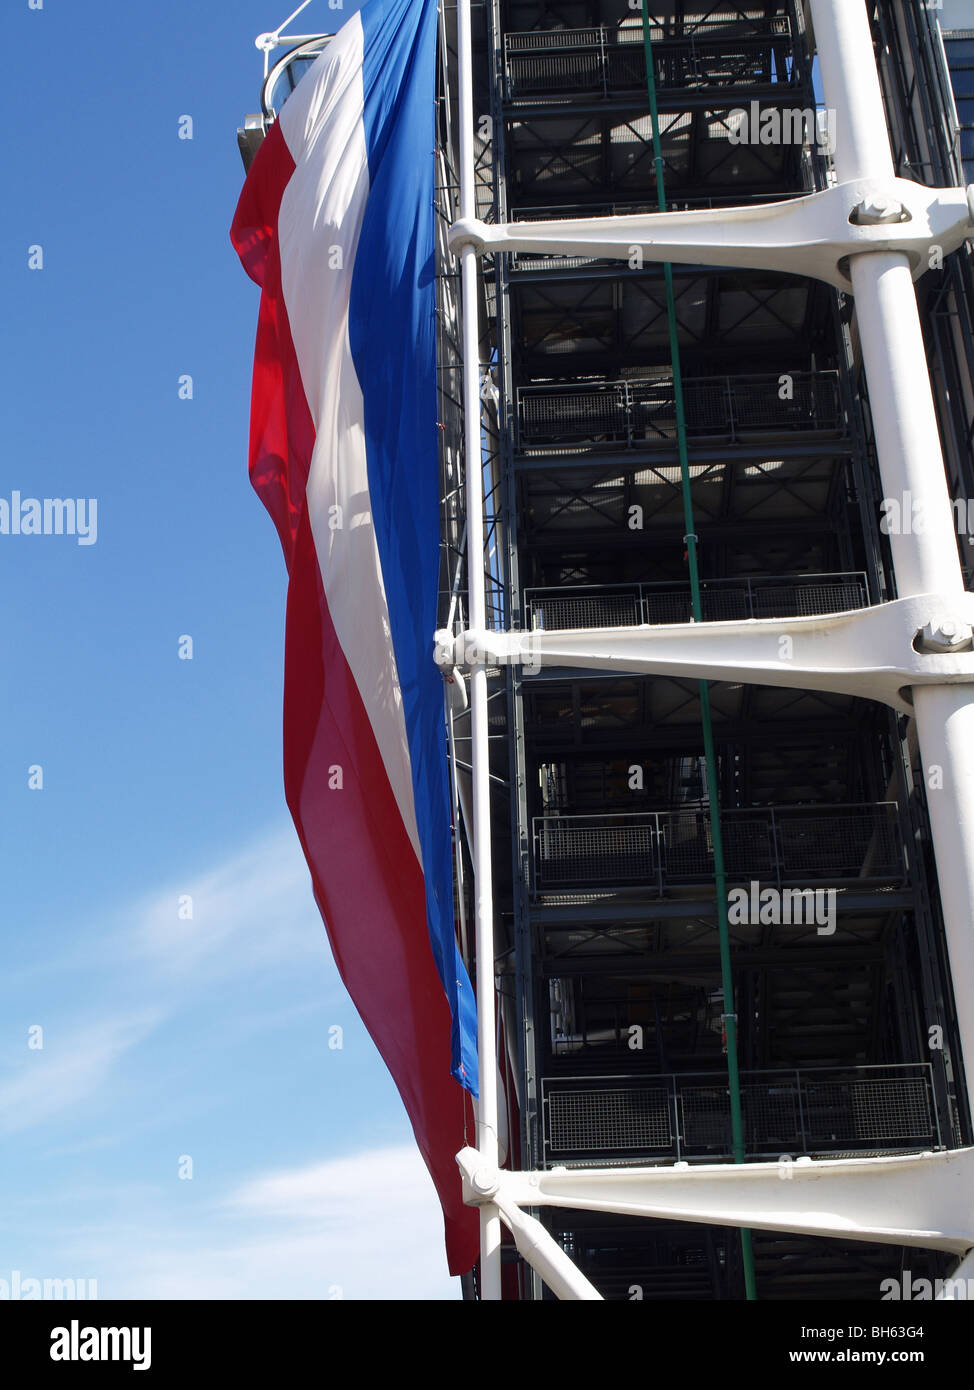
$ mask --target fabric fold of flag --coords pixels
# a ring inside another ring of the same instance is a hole
[[[475,1000],[455,941],[450,818],[441,679],[431,659],[441,552],[435,341],[434,195],[436,0],[371,0],[343,26],[298,84],[266,136],[247,177],[230,235],[246,271],[261,287],[251,409],[250,473],[279,533],[289,571],[285,648],[284,787],[342,979],[396,1082],[443,1205],[451,1272],[465,1272],[477,1257],[478,1215],[462,1203],[455,1154],[472,1135],[470,1094],[476,1094]]]

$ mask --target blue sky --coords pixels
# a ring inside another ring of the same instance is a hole
[[[1,496],[97,498],[97,542],[83,546],[71,535],[0,535],[2,967],[0,971],[0,1277],[96,1279],[99,1297],[451,1298],[438,1206],[397,1094],[339,982],[282,795],[281,738],[285,573],[276,534],[247,482],[246,443],[257,292],[238,265],[226,235],[243,177],[234,129],[257,104],[262,62],[252,40],[286,18],[288,3],[94,0],[12,0],[6,8],[9,96],[5,149],[8,208],[0,230],[4,284]],[[332,29],[358,5],[314,0],[294,26],[300,33]],[[40,245],[44,269],[28,269],[28,247]],[[193,117],[193,140],[177,138],[181,116]],[[193,400],[178,399],[182,375],[193,376]],[[178,659],[182,636],[193,638],[193,660]],[[44,787],[29,788],[29,769],[39,767]]]

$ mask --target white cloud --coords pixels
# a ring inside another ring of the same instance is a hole
[[[86,1268],[98,1267],[100,1296],[142,1299],[394,1299],[435,1300],[459,1298],[459,1282],[447,1274],[442,1217],[433,1186],[417,1149],[403,1145],[270,1173],[242,1183],[216,1206],[209,1221],[197,1210],[193,1228],[141,1239],[113,1252],[110,1244],[88,1254]]]
[[[176,974],[219,975],[312,957],[330,959],[328,943],[313,897],[309,874],[294,829],[288,825],[234,854],[207,872],[165,886],[126,915],[138,925],[126,933],[131,951]],[[192,918],[179,914],[187,911],[187,900],[191,900]]]
[[[160,1021],[160,1011],[151,1009],[139,1013],[99,1021],[60,1037],[49,1029],[45,1037],[43,1049],[33,1050],[24,1047],[24,1060],[7,1076],[0,1081],[0,1130],[10,1133],[42,1123],[58,1113],[88,1101],[105,1084],[123,1054],[143,1040]]]
[[[411,1142],[269,1171],[241,1181],[238,1174],[220,1180],[212,1163],[205,1181],[159,1183],[152,1161],[144,1182],[131,1192],[117,1165],[112,1150],[165,1117],[167,1099],[178,1094],[177,1119],[196,1103],[186,1043],[127,1057],[151,1032],[170,1026],[192,1004],[218,996],[228,1011],[225,1035],[231,1047],[325,1007],[328,993],[345,998],[311,892],[309,877],[294,831],[286,826],[183,884],[169,884],[118,916],[113,929],[56,959],[65,986],[40,1053],[25,1049],[0,1079],[0,1134],[55,1121],[45,1157],[77,1160],[102,1148],[107,1153],[100,1188],[89,1192],[63,1163],[55,1186],[17,1196],[32,1203],[32,1221],[18,1237],[17,1265],[97,1277],[100,1298],[243,1299],[328,1299],[337,1288],[348,1299],[457,1299],[460,1284],[447,1273],[441,1209],[421,1157]],[[362,1112],[358,1096],[339,1094],[326,1152],[353,1142]],[[384,1071],[368,1095],[389,1093],[398,1134],[409,1133]],[[276,966],[287,974],[271,991],[254,991],[246,972],[264,977]],[[193,895],[193,919],[179,920],[179,893]],[[75,1127],[75,1111],[98,1127]],[[106,1108],[113,1106],[118,1124],[112,1127]],[[152,1093],[151,1115],[142,1103]]]
[[[435,1190],[417,1149],[406,1145],[366,1152],[309,1166],[269,1174],[241,1185],[228,1199],[229,1206],[274,1219],[316,1220],[338,1228],[347,1220],[349,1205],[354,1206],[359,1214],[356,1225],[374,1215],[376,1219],[389,1215],[390,1204],[436,1202]]]
[[[72,982],[66,1001],[74,1018],[67,1024],[61,1005],[59,1031],[48,1028],[43,1050],[25,1050],[5,1076],[0,1072],[0,1133],[26,1129],[95,1096],[115,1079],[118,1059],[202,993],[212,995],[214,980],[233,974],[318,962],[317,978],[326,988],[325,997],[281,1007],[281,1019],[290,1007],[295,1016],[326,1002],[328,986],[345,998],[314,901],[307,869],[293,828],[286,827],[268,835],[185,883],[156,890],[149,898],[118,914],[123,926],[94,943],[85,935],[51,964]],[[237,1042],[250,1031],[276,1026],[273,1013],[265,1019],[230,1017],[241,1027]],[[192,896],[193,917],[181,920],[178,909],[181,894]],[[121,997],[130,1005],[126,1015],[104,1016]]]

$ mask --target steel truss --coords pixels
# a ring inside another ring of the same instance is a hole
[[[962,1046],[974,1059],[974,948],[968,908],[974,896],[974,598],[964,592],[912,281],[924,272],[936,247],[947,257],[974,236],[974,188],[928,188],[895,176],[865,7],[842,0],[809,0],[827,103],[841,115],[844,134],[835,151],[835,182],[813,194],[769,204],[725,209],[487,223],[477,217],[470,2],[459,0],[460,214],[449,235],[462,275],[467,554],[484,554],[481,356],[478,338],[478,257],[497,252],[627,260],[636,250],[646,262],[722,266],[811,277],[854,296],[866,379],[883,408],[872,416],[882,485],[888,497],[908,493],[923,504],[928,523],[923,532],[889,537],[899,598],[868,608],[804,618],[531,632],[488,620],[484,573],[479,563],[469,566],[469,621],[437,634],[437,660],[456,683],[468,671],[472,719],[473,845],[481,1085],[477,1147],[458,1154],[466,1199],[482,1212],[481,1296],[500,1297],[500,1221],[508,1226],[522,1255],[560,1298],[601,1297],[552,1236],[526,1209],[552,1206],[939,1249],[961,1257],[958,1275],[968,1271],[974,1246],[974,1149],[875,1158],[798,1160],[784,1182],[779,1163],[510,1172],[499,1163],[487,668],[510,667],[515,681],[539,670],[639,671],[864,696],[914,719],[924,767],[946,770],[943,788],[928,799]]]

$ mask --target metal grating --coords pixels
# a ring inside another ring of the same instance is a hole
[[[682,623],[693,620],[689,585],[661,583],[595,586],[567,586],[525,590],[525,609],[530,627],[541,630]],[[701,606],[703,621],[741,621],[752,618],[807,616],[847,611],[868,606],[868,588],[863,573],[841,573],[812,576],[774,576],[704,581],[701,585]],[[567,496],[558,501],[564,511],[571,503]]]
[[[604,1088],[553,1092],[547,1099],[547,1143],[552,1152],[668,1149],[673,1141],[668,1091],[662,1087]]]
[[[879,808],[867,808],[860,812],[844,812],[837,816],[830,815],[830,808],[823,808],[819,813],[781,817],[779,824],[780,850],[783,872],[788,878],[828,876],[851,877],[873,877],[884,874],[898,867],[900,859],[896,824],[890,814],[883,814]]]
[[[800,1079],[785,1078],[780,1082],[742,1085],[741,1094],[745,1141],[750,1147],[761,1150],[774,1149],[784,1152],[801,1132],[801,1112]]]
[[[722,820],[727,875],[730,882],[797,883],[810,881],[841,882],[849,879],[895,881],[905,872],[895,802],[869,804],[724,810]],[[660,893],[668,885],[710,882],[714,876],[713,848],[709,813],[703,810],[576,816],[539,816],[534,819],[534,889],[542,893],[565,887],[651,888]]]
[[[866,606],[868,602],[865,581],[852,577],[837,576],[823,576],[823,582],[772,586],[755,588],[750,596],[748,617],[767,618],[786,616],[811,616],[848,611]]]
[[[727,1148],[731,1142],[729,1095],[726,1085],[697,1086],[680,1089],[683,1141],[688,1150],[698,1149]]]
[[[775,876],[776,858],[774,824],[766,813],[743,813],[722,818],[721,825],[726,873],[733,878],[771,878]],[[711,868],[712,860],[708,860],[707,868]]]
[[[755,1157],[854,1152],[891,1152],[940,1146],[942,1141],[933,1100],[932,1068],[929,1063],[741,1072],[746,1151]],[[545,1078],[542,1082],[546,1154],[553,1161],[642,1153],[649,1157],[713,1157],[731,1153],[730,1101],[726,1073],[664,1074],[638,1079],[614,1076]]]
[[[573,441],[636,447],[671,441],[676,437],[676,412],[672,377],[657,377],[599,383],[521,387],[517,392],[519,447],[532,450]],[[691,377],[684,382],[684,401],[688,433],[692,438],[738,439],[758,433],[837,432],[845,429],[837,372],[787,372],[791,397],[782,400],[782,375]]]
[[[549,96],[596,95],[607,98],[630,92],[644,93],[646,78],[641,26],[635,24],[618,28],[604,26],[507,33],[505,37],[506,94],[509,101],[537,100]],[[657,85],[663,88],[769,86],[784,88],[797,79],[795,69],[780,48],[789,46],[790,26],[784,15],[768,19],[694,26],[693,32],[681,36],[661,31],[654,52]]]
[[[555,594],[551,597],[535,601],[531,607],[532,627],[538,630],[553,630],[638,625],[642,620],[641,606],[638,596],[622,593],[606,593],[587,597]]]
[[[876,1078],[813,1084],[806,1087],[807,1122],[810,1141],[825,1143],[891,1143],[933,1134],[934,1123],[929,1085],[925,1078],[911,1079]]]
[[[581,874],[585,883],[631,882],[655,878],[659,867],[658,830],[655,816],[546,818],[536,833],[537,856],[546,885],[577,883]]]

